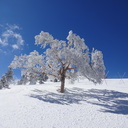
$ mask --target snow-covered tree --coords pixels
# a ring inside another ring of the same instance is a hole
[[[0,89],[4,88],[3,87],[3,84],[1,80],[0,81]]]
[[[60,92],[64,93],[65,79],[67,77],[74,78],[74,75],[76,78],[76,74],[78,74],[84,76],[95,83],[101,83],[102,78],[104,78],[105,72],[105,68],[102,56],[103,56],[101,51],[95,50],[94,49],[92,53],[89,52],[89,48],[88,47],[85,43],[84,39],[82,39],[77,35],[70,31],[66,41],[59,40],[52,38],[54,37],[47,32],[40,31],[42,32],[39,35],[35,36],[35,39],[36,45],[41,45],[41,46],[45,52],[44,53],[45,58],[43,62],[45,67],[44,69],[45,69],[46,74],[51,75],[60,80],[61,82],[61,87]],[[69,74],[73,73],[72,74],[72,75]]]
[[[26,75],[22,75],[21,78],[22,79],[18,81],[18,85],[26,85],[29,81]]]
[[[9,88],[9,84],[7,80],[6,75],[3,75],[1,79],[1,82],[0,83],[1,83],[3,88]]]
[[[4,74],[0,80],[0,89],[5,88],[9,88],[9,86],[13,81],[13,73],[12,68],[9,67],[7,73]]]
[[[25,55],[18,57],[16,55],[10,66],[13,68],[20,68],[25,72],[29,72],[44,73],[48,75],[54,76],[57,79],[61,81],[61,87],[60,92],[63,93],[64,91],[65,82],[65,78],[69,78],[74,80],[78,75],[83,76],[84,76],[91,81],[95,83],[101,83],[102,79],[103,77],[104,79],[105,71],[105,67],[104,65],[102,52],[97,50],[93,50],[91,54],[88,47],[85,43],[84,39],[75,34],[71,31],[70,31],[66,41],[59,40],[52,38],[54,37],[47,32],[40,31],[42,32],[39,35],[35,36],[35,44],[37,45],[41,45],[42,48],[44,52],[43,55],[39,55],[38,51],[31,52],[30,55]]]
[[[38,76],[39,84],[43,84],[44,82],[43,74],[41,74]]]
[[[101,51],[95,50],[93,48],[92,54],[91,52],[92,62],[91,61],[93,69],[96,73],[96,75],[97,73],[100,78],[105,77],[105,71],[104,73],[105,68],[103,60],[103,55]]]
[[[46,81],[47,81],[48,77],[45,73],[40,73],[38,77],[39,83],[42,84]]]
[[[7,82],[9,83],[7,84],[11,84],[13,81],[13,71],[11,67],[9,67],[7,73],[5,74]]]
[[[29,72],[29,80],[30,84],[29,82],[30,85],[35,85],[37,81],[37,73],[35,73],[31,72],[30,74]]]

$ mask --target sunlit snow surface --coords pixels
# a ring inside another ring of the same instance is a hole
[[[87,80],[80,80],[75,82],[75,84],[71,84],[66,80],[66,92],[63,94],[57,92],[60,86],[59,82],[55,83],[49,82],[44,83],[46,84],[38,85],[11,85],[10,89],[6,89],[0,90],[0,128],[128,128],[128,79],[110,79],[106,80],[103,80],[103,84],[99,85],[95,85]]]

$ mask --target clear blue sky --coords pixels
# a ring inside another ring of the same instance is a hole
[[[112,77],[113,78],[121,76],[126,72],[125,77],[128,77],[128,0],[0,0],[0,76],[6,72],[9,65],[13,59],[14,55],[27,54],[35,49],[41,52],[40,48],[34,45],[35,39],[34,41],[34,36],[40,33],[41,30],[46,31],[52,34],[55,38],[65,40],[68,34],[69,30],[73,30],[73,32],[79,35],[86,40],[86,43],[89,47],[91,51],[94,46],[94,48],[102,51],[104,56],[104,60],[106,68],[106,72],[109,71],[108,77]],[[15,75],[18,75],[17,71],[15,71]]]

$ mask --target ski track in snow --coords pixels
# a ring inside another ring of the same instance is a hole
[[[103,84],[99,85],[95,85],[87,80],[80,80],[73,85],[66,81],[66,92],[63,94],[57,92],[57,90],[60,86],[60,82],[54,83],[47,82],[42,85],[12,85],[10,89],[6,89],[0,90],[0,128],[128,128],[128,79],[119,80],[119,79],[115,80],[113,79],[103,80]]]

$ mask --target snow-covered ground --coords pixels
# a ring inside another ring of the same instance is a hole
[[[6,89],[0,90],[0,128],[128,128],[128,79],[109,79],[103,81],[103,84],[99,85],[95,85],[87,80],[80,80],[73,85],[66,81],[66,92],[63,94],[57,92],[57,90],[60,86],[59,82],[55,83],[47,82],[41,85],[23,85],[25,86],[17,85],[12,85],[10,89]]]

